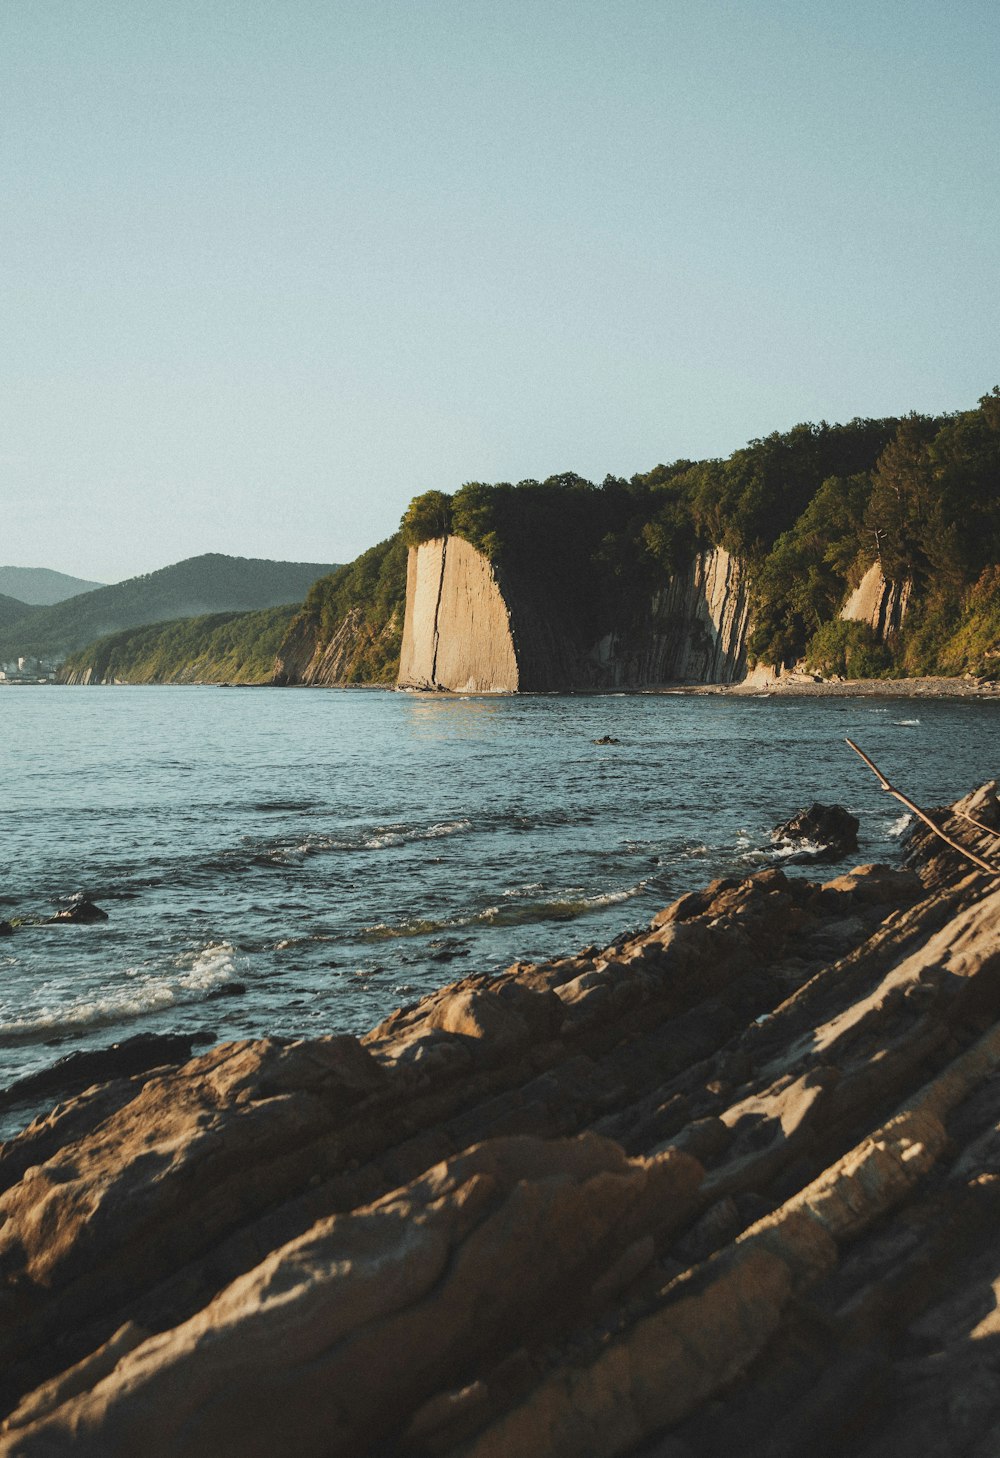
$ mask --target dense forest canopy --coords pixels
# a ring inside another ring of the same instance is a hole
[[[1000,390],[995,389],[973,410],[944,417],[856,419],[844,425],[805,424],[751,442],[724,460],[678,461],[626,479],[610,476],[597,486],[571,473],[516,483],[467,483],[452,495],[433,490],[413,500],[400,525],[404,542],[411,545],[448,530],[465,537],[504,571],[533,574],[591,637],[630,626],[668,575],[709,546],[721,546],[747,563],[752,589],[753,657],[772,664],[819,656],[828,671],[844,671],[849,656],[866,672],[960,672],[996,645],[997,573],[1000,560]],[[906,633],[886,646],[860,625],[840,625],[831,632],[847,593],[876,560],[888,581],[912,585]],[[954,641],[963,626],[962,648]]]

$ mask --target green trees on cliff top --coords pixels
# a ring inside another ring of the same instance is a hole
[[[349,615],[357,646],[347,670],[348,682],[391,682],[395,675],[403,622],[407,547],[450,532],[465,538],[492,561],[500,575],[531,584],[541,606],[587,647],[607,632],[632,628],[647,620],[653,596],[697,551],[720,545],[747,563],[752,595],[752,656],[768,662],[792,662],[805,655],[829,672],[946,672],[996,667],[1000,640],[1000,389],[993,389],[975,409],[944,417],[856,419],[844,425],[806,424],[750,442],[727,459],[679,460],[627,478],[609,476],[598,486],[570,472],[515,484],[468,482],[451,494],[435,489],[413,498],[395,535],[313,585],[295,622],[328,643]],[[843,598],[876,560],[889,581],[913,584],[905,631],[887,647],[861,626],[838,623]],[[179,639],[167,654],[160,644],[151,655],[161,664],[182,650]],[[260,672],[261,656],[253,654],[253,672]]]
[[[983,574],[1000,561],[1000,391],[995,389],[973,410],[946,417],[856,419],[844,425],[804,425],[751,442],[725,460],[679,461],[627,479],[609,476],[599,487],[571,473],[516,484],[468,482],[452,495],[434,490],[414,499],[401,522],[402,539],[408,546],[449,531],[464,537],[494,562],[500,572],[527,575],[544,590],[553,612],[573,620],[585,637],[627,627],[648,610],[652,593],[696,551],[717,544],[743,559],[751,569],[754,633],[750,651],[767,662],[795,661],[837,616],[845,595],[877,559],[889,581],[913,583],[907,632],[888,654],[851,639],[855,658],[890,669],[928,672],[947,661],[954,673],[983,654],[997,586]],[[968,652],[945,651],[971,612],[981,627],[966,634]]]

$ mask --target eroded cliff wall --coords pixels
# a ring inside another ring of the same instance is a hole
[[[479,692],[541,691],[651,686],[670,682],[731,683],[745,677],[749,601],[743,564],[719,547],[695,555],[687,570],[670,578],[651,603],[648,615],[633,629],[610,633],[594,642],[547,599],[546,583],[520,581],[515,573],[498,571],[465,540],[452,536],[432,540],[410,550],[399,687]]]
[[[884,640],[901,629],[907,612],[912,586],[910,582],[897,583],[886,581],[880,564],[876,562],[867,571],[856,589],[850,594],[841,611],[841,619],[867,623]]]
[[[648,623],[633,633],[607,635],[588,654],[597,671],[597,687],[638,686],[672,682],[699,683],[735,683],[746,677],[749,597],[745,570],[741,562],[722,548],[713,548],[695,556],[686,570],[673,576],[654,600]]]
[[[406,607],[398,683],[403,688],[431,689],[438,688],[469,692],[515,692],[522,686],[511,626],[511,613],[490,562],[460,537],[435,538],[409,550]]]
[[[300,685],[340,686],[381,681],[367,666],[392,656],[400,631],[398,614],[394,613],[382,626],[373,628],[360,608],[354,608],[347,613],[329,638],[325,637],[319,624],[305,616],[296,623],[286,638],[276,660],[272,682],[277,686]]]

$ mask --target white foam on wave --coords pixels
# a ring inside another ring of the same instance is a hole
[[[452,821],[436,823],[428,827],[401,828],[391,827],[376,832],[364,838],[361,842],[361,849],[379,849],[451,836],[471,829],[471,821],[464,818]]]
[[[775,843],[769,849],[767,854],[777,859],[784,859],[804,853],[812,854],[825,852],[829,847],[819,842],[804,838],[798,840]]]
[[[294,865],[311,856],[332,852],[352,852],[384,849],[436,839],[462,833],[473,828],[470,820],[464,818],[451,821],[435,823],[428,827],[387,826],[361,833],[359,837],[351,838],[343,835],[327,836],[315,834],[294,845],[278,844],[257,852],[254,859],[278,866]]]
[[[903,834],[910,824],[913,818],[909,812],[905,812],[891,823],[888,828],[888,835],[892,838],[898,838]]]
[[[434,920],[411,917],[395,924],[381,922],[364,927],[362,938],[372,941],[419,937],[476,926],[515,926],[550,920],[571,920],[597,910],[627,901],[643,894],[651,883],[644,879],[634,885],[616,890],[588,894],[580,887],[571,887],[553,891],[542,897],[536,896],[541,886],[511,888],[502,892],[503,900],[474,912],[460,913]]]
[[[131,1021],[180,1003],[196,1001],[215,988],[233,979],[236,971],[235,948],[229,942],[219,942],[177,955],[169,971],[156,972],[145,966],[125,968],[118,986],[95,997],[83,998],[56,1006],[46,1002],[20,1017],[0,1022],[0,1043],[26,1042],[64,1032],[71,1033]]]
[[[914,718],[910,719],[892,720],[894,727],[912,727],[919,726],[921,722],[919,718]]]

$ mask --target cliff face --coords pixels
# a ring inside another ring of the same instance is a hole
[[[654,598],[646,621],[630,632],[615,632],[590,643],[545,602],[545,584],[518,581],[516,574],[498,571],[466,541],[454,536],[424,542],[409,553],[405,626],[398,684],[407,688],[439,688],[469,692],[500,692],[639,687],[671,682],[730,683],[745,677],[749,603],[743,565],[720,547],[696,555],[686,571],[675,575]]]
[[[886,581],[880,565],[877,561],[867,571],[856,589],[850,594],[841,611],[841,620],[865,622],[884,640],[901,629],[908,608],[912,584],[908,581],[900,584]]]
[[[436,688],[476,692],[515,692],[523,684],[511,626],[511,613],[491,564],[462,538],[453,536],[433,539],[409,550],[405,617],[398,683],[400,687],[425,689]]]
[[[674,575],[654,601],[648,629],[632,635],[609,635],[598,642],[589,655],[599,674],[598,686],[648,685],[668,682],[733,683],[746,676],[749,603],[745,570],[740,562],[723,549],[717,548],[696,555],[685,572]]]
[[[354,683],[376,681],[374,674],[366,674],[362,668],[367,654],[379,659],[394,654],[400,631],[398,616],[394,615],[377,630],[372,630],[360,608],[349,610],[329,639],[325,639],[319,625],[306,615],[296,622],[282,644],[275,665],[272,682],[277,686],[300,685],[342,686]]]

